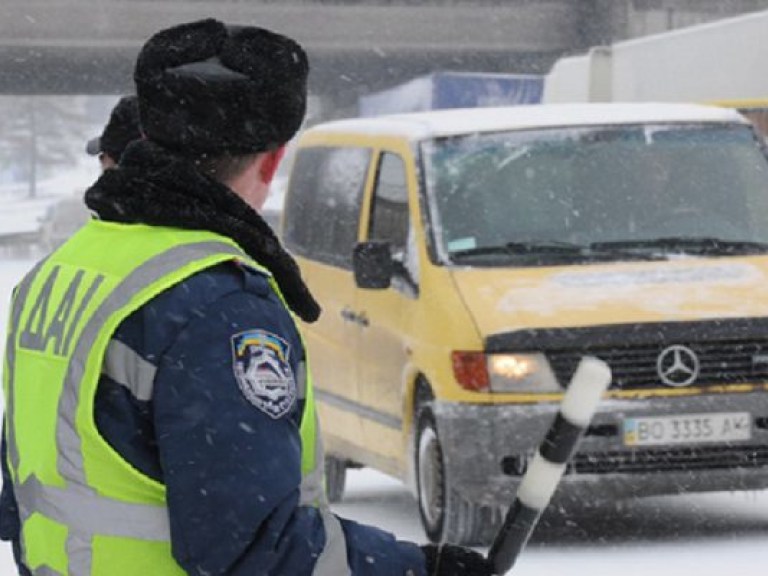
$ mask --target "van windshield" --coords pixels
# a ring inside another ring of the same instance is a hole
[[[469,135],[431,140],[422,144],[428,200],[435,244],[442,261],[476,265],[538,265],[577,263],[593,260],[666,258],[676,254],[697,255],[724,255],[768,252],[768,161],[751,128],[740,124],[679,124],[633,125],[567,128]]]

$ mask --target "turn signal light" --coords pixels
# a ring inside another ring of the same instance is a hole
[[[489,388],[489,376],[487,368],[486,356],[483,352],[461,351],[452,351],[451,356],[453,370],[456,381],[460,384],[462,388],[472,391],[487,391]]]

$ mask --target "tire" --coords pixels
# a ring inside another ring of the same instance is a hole
[[[501,515],[498,510],[478,505],[464,498],[451,487],[450,479],[446,473],[445,462],[434,417],[430,409],[426,407],[419,410],[415,452],[415,466],[418,507],[423,528],[428,539],[435,544],[446,542],[470,546],[485,546],[491,543],[501,522]]]
[[[324,460],[326,497],[330,503],[335,503],[341,501],[345,488],[347,464],[345,460],[334,457],[330,455],[326,455]]]

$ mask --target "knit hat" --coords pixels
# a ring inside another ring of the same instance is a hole
[[[124,96],[118,102],[113,109],[101,135],[90,140],[86,146],[87,153],[91,155],[97,155],[101,153],[107,153],[113,160],[118,161],[125,147],[132,141],[142,137],[140,129],[137,97],[133,96]]]
[[[134,73],[143,132],[147,138],[175,151],[188,155],[227,153],[244,154],[274,149],[290,140],[300,127],[306,111],[308,63],[306,54],[299,44],[285,36],[259,27],[227,25],[212,18],[179,25],[158,32],[145,43],[139,54]]]

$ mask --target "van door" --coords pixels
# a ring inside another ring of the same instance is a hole
[[[286,198],[283,234],[285,245],[296,257],[306,283],[323,310],[318,322],[303,325],[326,450],[331,455],[353,460],[361,460],[362,435],[356,374],[357,328],[353,316],[356,296],[350,256],[359,234],[360,205],[370,166],[371,150],[366,148],[321,146],[303,148],[298,151]]]
[[[378,157],[377,168],[371,196],[364,206],[368,211],[367,218],[363,218],[364,240],[385,240],[391,243],[393,256],[402,264],[402,269],[397,272],[390,288],[383,290],[356,289],[356,310],[363,320],[359,325],[358,356],[358,375],[360,400],[362,404],[362,427],[367,448],[373,452],[379,468],[400,477],[404,471],[403,420],[403,378],[405,368],[409,361],[407,345],[408,322],[416,300],[416,272],[413,263],[415,249],[408,240],[412,233],[406,165],[401,155],[383,151]]]

